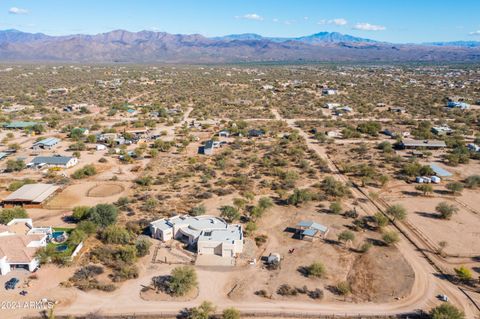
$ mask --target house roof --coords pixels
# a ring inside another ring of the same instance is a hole
[[[51,146],[55,145],[60,142],[60,139],[54,137],[51,137],[44,139],[37,142],[33,144],[33,146],[42,145],[47,146]]]
[[[66,165],[72,158],[73,157],[59,156],[37,156],[39,157],[35,157],[32,161],[32,163],[37,164],[46,163],[44,164],[59,165]]]
[[[2,236],[0,242],[0,258],[6,257],[8,262],[13,263],[28,263],[32,261],[35,257],[36,252],[39,248],[29,247],[28,246],[31,241],[37,241],[43,239],[46,235],[39,235],[12,235]]]
[[[37,184],[28,184],[23,186],[8,196],[2,201],[7,202],[12,202],[16,201],[21,202],[25,202],[40,203],[42,202],[58,190],[60,187],[52,184],[44,184],[41,183]]]
[[[205,142],[204,147],[204,149],[209,149],[214,147],[214,145],[212,144],[214,144],[213,140],[207,140],[209,141]]]
[[[315,229],[310,228],[305,230],[302,233],[302,235],[307,236],[311,236],[311,237],[315,236],[315,235],[318,231]]]
[[[16,121],[8,123],[7,123],[3,126],[6,128],[25,128],[32,127],[35,125],[40,124],[42,123],[27,121]]]
[[[448,177],[452,176],[452,173],[451,173],[437,165],[432,163],[430,166],[437,176],[444,177]]]
[[[328,227],[325,226],[309,220],[302,220],[304,221],[300,221],[297,225],[297,227],[303,227],[308,228],[313,230],[322,232],[324,233],[328,231]]]
[[[446,147],[446,143],[444,141],[440,140],[420,140],[408,139],[404,139],[402,142],[403,145],[409,147]]]

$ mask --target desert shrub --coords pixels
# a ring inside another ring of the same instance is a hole
[[[0,212],[0,223],[2,224],[6,224],[10,222],[12,220],[18,218],[28,218],[28,215],[25,209],[20,207],[16,207],[12,208],[8,208],[4,209]]]
[[[106,227],[107,226],[115,223],[117,218],[118,212],[118,208],[111,204],[98,204],[89,210],[89,219],[96,224],[102,227]]]
[[[320,262],[315,262],[305,268],[307,276],[311,277],[315,277],[319,278],[323,277],[326,273],[326,270],[324,265]]]
[[[296,296],[298,293],[296,289],[287,284],[282,284],[277,290],[277,294],[283,296]]]
[[[223,310],[222,314],[222,318],[225,319],[239,319],[241,318],[239,310],[238,310],[234,308],[227,308]]]
[[[94,166],[90,164],[89,165],[85,165],[84,167],[77,170],[71,175],[72,178],[77,179],[82,179],[91,176],[95,175],[97,172],[95,166]]]
[[[398,233],[395,231],[387,231],[383,234],[382,238],[386,245],[390,246],[391,245],[399,241],[400,238]]]
[[[429,314],[431,319],[463,319],[465,318],[465,314],[461,311],[451,304],[447,303],[444,303],[432,309]]]
[[[349,283],[345,281],[338,283],[335,288],[336,288],[336,290],[339,295],[343,295],[343,296],[347,295],[351,293],[351,288]]]
[[[454,213],[458,212],[458,208],[455,205],[447,203],[448,202],[441,202],[435,207],[436,211],[440,214],[440,218],[443,219],[450,219]]]
[[[131,235],[130,234],[124,227],[116,225],[109,225],[101,232],[100,237],[100,238],[104,243],[109,244],[127,244],[129,243],[131,239]]]
[[[182,296],[186,294],[190,291],[197,286],[197,276],[194,268],[187,266],[183,266],[181,267],[177,267],[172,270],[170,278],[168,284],[168,289],[171,294],[177,296]]]
[[[316,288],[317,289],[308,292],[308,296],[313,299],[323,299],[324,295],[324,293],[322,289]]]
[[[29,184],[33,184],[36,182],[32,180],[27,178],[26,179],[18,180],[19,181],[14,181],[11,183],[9,185],[7,189],[12,192],[17,190],[23,186]]]
[[[151,247],[151,242],[147,239],[143,238],[145,239],[140,239],[136,241],[135,246],[137,251],[137,255],[138,257],[142,257],[148,255],[150,247]]]

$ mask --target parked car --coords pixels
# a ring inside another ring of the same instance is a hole
[[[12,278],[5,283],[5,289],[13,289],[11,290],[15,289],[15,288],[19,281],[19,279],[14,277],[15,278]]]
[[[447,298],[449,297],[444,294],[441,294],[437,296],[438,299],[445,302],[448,302],[449,299]]]

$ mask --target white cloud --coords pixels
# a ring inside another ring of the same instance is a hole
[[[480,36],[480,30],[475,31],[468,33],[473,36]]]
[[[339,26],[343,26],[348,24],[348,22],[346,19],[342,18],[336,18],[329,20],[323,19],[317,22],[317,24],[322,25],[327,25],[327,24]]]
[[[305,20],[309,20],[309,18],[310,17],[306,16],[302,18]]]
[[[279,20],[278,18],[275,18],[271,20],[276,23],[280,21]]]
[[[249,20],[262,21],[265,19],[263,17],[255,13],[250,13],[239,17],[237,15],[237,19],[238,18]]]
[[[384,26],[379,25],[375,25],[368,23],[358,23],[352,28],[356,30],[371,31],[381,31],[386,30],[386,27]]]
[[[341,18],[335,18],[337,19],[333,19],[329,21],[332,24],[334,24],[338,26],[343,26],[347,24],[349,22],[345,19]]]
[[[27,14],[28,12],[28,10],[16,7],[11,7],[13,8],[10,8],[8,12],[11,14],[15,14],[18,15],[23,14]]]

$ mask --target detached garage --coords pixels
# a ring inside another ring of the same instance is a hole
[[[56,185],[50,184],[44,184],[40,183],[38,184],[28,184],[23,186],[5,198],[2,202],[3,206],[6,207],[20,206],[29,207],[38,207],[57,192],[60,187]]]

